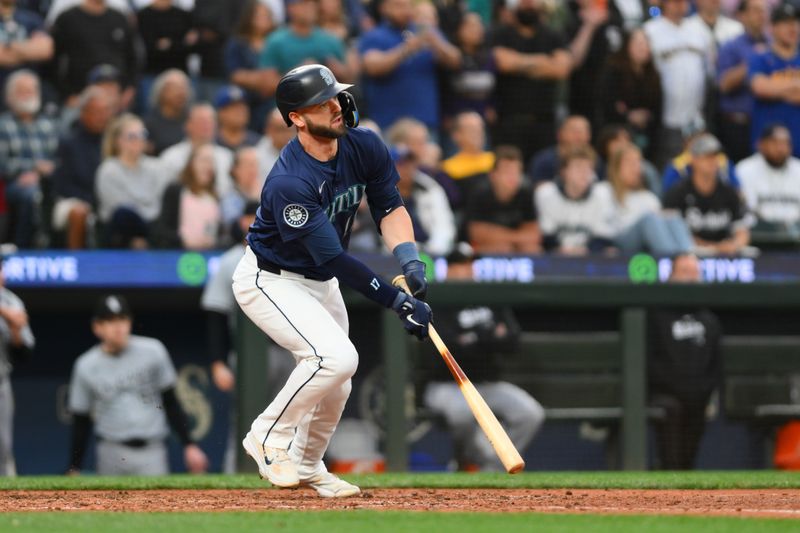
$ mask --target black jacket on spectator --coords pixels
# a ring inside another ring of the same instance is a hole
[[[56,81],[63,97],[79,93],[87,84],[87,77],[92,68],[101,64],[110,64],[117,68],[124,76],[123,84],[127,86],[134,83],[137,75],[138,63],[134,42],[136,34],[124,14],[110,8],[100,15],[89,14],[78,6],[65,11],[58,16],[51,30],[55,46],[55,55]]]
[[[185,37],[192,28],[192,14],[173,6],[165,10],[157,10],[149,6],[141,10],[137,13],[139,31],[144,43],[146,54],[145,73],[156,75],[168,69],[174,68],[187,71],[187,57],[191,50],[185,43]],[[158,43],[165,39],[169,41],[169,47],[161,47]]]
[[[199,30],[199,41],[196,48],[201,57],[201,73],[202,77],[225,79],[224,56],[225,43],[232,32],[237,21],[243,4],[243,0],[196,0],[194,9],[192,13],[195,28]]]
[[[181,196],[184,186],[180,183],[173,183],[166,188],[163,196],[160,215],[156,222],[155,239],[155,245],[162,248],[175,249],[180,249],[184,247],[179,233],[180,215],[180,202]]]
[[[559,83],[553,80],[535,79],[520,74],[498,73],[495,93],[498,121],[493,136],[494,144],[513,144],[523,151],[524,160],[528,160],[534,153],[552,144],[555,140],[555,113],[556,93]],[[557,33],[546,26],[540,24],[534,36],[529,38],[521,35],[513,26],[500,26],[492,32],[489,40],[492,47],[498,46],[528,54],[537,53],[550,54],[560,49],[566,51],[567,45],[561,34]]]
[[[599,90],[599,99],[595,100],[597,108],[595,118],[596,124],[609,124],[613,123],[626,125],[631,131],[637,144],[641,146],[649,159],[653,156],[654,148],[653,144],[662,118],[662,92],[660,76],[652,62],[648,63],[642,72],[635,72],[618,54],[609,58],[598,80],[598,85],[591,88],[596,95]],[[628,111],[634,109],[646,109],[650,111],[650,121],[646,129],[640,129],[628,121]]]
[[[88,132],[80,122],[76,122],[68,133],[60,140],[57,153],[55,170],[52,176],[55,193],[60,198],[79,198],[93,205],[95,201],[95,175],[101,161],[101,148],[102,136]]]
[[[570,114],[586,116],[597,130],[598,124],[595,120],[596,95],[597,83],[601,76],[603,67],[609,54],[617,51],[623,40],[621,29],[614,20],[610,19],[595,29],[583,63],[575,68],[572,72],[569,80],[569,106]],[[568,8],[571,18],[566,27],[565,31],[570,41],[574,40],[583,25],[579,15],[579,7],[575,1],[568,3]]]
[[[733,235],[737,227],[748,223],[748,216],[746,207],[739,194],[733,187],[717,178],[718,182],[715,191],[709,196],[703,196],[696,190],[690,177],[686,177],[671,188],[665,193],[662,206],[666,209],[675,209],[680,211],[690,230],[694,236],[709,242],[719,242],[729,238]]]

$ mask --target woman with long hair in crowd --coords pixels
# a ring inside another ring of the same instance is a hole
[[[221,223],[221,211],[215,188],[215,172],[213,144],[204,144],[193,149],[188,161],[180,175],[180,182],[172,184],[164,191],[161,214],[158,221],[158,244],[166,248],[178,248],[194,250],[206,250],[215,248],[219,243]]]
[[[105,229],[105,245],[117,248],[147,248],[152,224],[159,216],[163,188],[161,167],[158,160],[145,154],[148,133],[141,119],[132,114],[125,113],[113,121],[105,132],[102,145],[103,160],[97,171],[95,184],[98,216]]]
[[[486,39],[485,25],[477,13],[466,13],[463,17],[456,33],[457,39],[456,44],[461,52],[462,62],[460,68],[448,73],[444,87],[446,92],[443,101],[446,119],[449,123],[457,114],[467,111],[474,111],[480,114],[488,124],[493,124],[496,118],[492,96],[496,81],[496,71],[490,48]],[[453,124],[446,124],[447,128]]]
[[[598,113],[598,124],[618,123],[626,125],[631,132],[634,141],[652,160],[655,138],[661,123],[662,105],[662,93],[660,76],[654,65],[648,41],[643,30],[635,28],[626,38],[623,47],[608,59],[604,73],[600,79]]]
[[[643,179],[641,150],[630,142],[612,153],[608,166],[608,180],[597,184],[598,187],[610,187],[613,200],[613,209],[612,224],[615,230],[614,243],[624,254],[632,254],[643,251],[648,251],[657,256],[672,256],[690,251],[693,247],[693,241],[687,226],[679,214],[662,212],[659,198],[645,186]]]
[[[251,110],[250,129],[259,132],[263,130],[266,115],[273,104],[270,95],[262,93],[264,86],[274,86],[277,80],[270,84],[265,82],[264,71],[258,68],[259,59],[267,37],[276,27],[272,12],[266,4],[258,0],[248,0],[243,9],[235,33],[227,42],[224,54],[224,60],[228,81],[246,90],[248,103]]]

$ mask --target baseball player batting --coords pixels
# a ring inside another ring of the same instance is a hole
[[[338,83],[331,71],[322,65],[307,65],[288,72],[279,82],[276,91],[277,105],[287,125],[296,127],[297,136],[283,148],[264,185],[257,216],[247,235],[247,248],[233,275],[233,292],[244,313],[274,341],[292,353],[297,364],[283,388],[253,423],[243,442],[244,449],[257,464],[260,475],[279,487],[309,486],[322,497],[345,497],[360,494],[360,489],[328,472],[322,460],[351,391],[351,378],[357,369],[358,355],[348,336],[348,317],[339,288],[340,281],[383,306],[396,311],[406,330],[421,339],[427,338],[432,312],[423,300],[427,289],[424,264],[419,260],[410,219],[395,185],[399,178],[388,151],[378,135],[358,127],[358,114],[353,97],[346,91],[352,85]],[[411,293],[400,291],[346,252],[353,219],[364,195],[385,244],[398,259]]]

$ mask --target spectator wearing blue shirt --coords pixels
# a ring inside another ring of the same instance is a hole
[[[439,95],[436,67],[440,65],[454,70],[461,65],[461,52],[447,41],[438,28],[427,24],[421,25],[413,22],[414,10],[411,0],[385,0],[381,5],[382,23],[362,37],[359,46],[364,74],[364,91],[367,107],[366,114],[385,130],[400,118],[411,117],[421,121],[432,131],[438,131],[440,122]]]
[[[717,82],[720,93],[719,105],[720,109],[720,139],[730,158],[736,163],[752,154],[750,140],[751,119],[753,110],[753,98],[747,80],[748,64],[752,56],[766,52],[768,48],[765,31],[768,15],[766,0],[743,0],[739,6],[739,17],[745,28],[745,33],[724,44],[720,49],[718,59]]]
[[[57,164],[53,176],[53,185],[57,197],[54,207],[52,221],[54,230],[67,230],[67,248],[78,249],[86,247],[87,228],[95,203],[95,175],[101,160],[102,136],[113,115],[113,106],[109,95],[100,88],[89,86],[82,94],[79,100],[80,116],[70,130],[59,142],[57,156]]]
[[[20,68],[31,68],[37,64],[51,59],[53,55],[53,39],[45,32],[43,19],[34,12],[16,7],[16,0],[3,0],[0,4],[0,43],[4,44],[0,48],[0,86],[5,86],[7,76],[12,72]]]
[[[791,4],[784,4],[774,9],[771,16],[773,41],[769,51],[751,58],[749,63],[748,76],[751,89],[755,98],[751,132],[751,140],[754,146],[758,136],[767,124],[780,123],[790,129],[792,139],[800,139],[800,54],[797,47],[800,42],[800,14]],[[794,143],[793,152],[795,157],[800,156],[800,143]]]
[[[259,0],[250,0],[243,9],[236,32],[228,41],[225,48],[224,58],[226,73],[229,82],[237,85],[246,91],[248,101],[251,111],[250,129],[257,131],[263,131],[266,115],[274,105],[271,95],[263,93],[265,86],[264,72],[258,68],[260,56],[264,48],[268,35],[274,30],[276,25],[270,8]]]
[[[333,72],[337,79],[346,82],[354,81],[355,73],[347,63],[344,43],[337,37],[323,30],[317,25],[318,17],[318,8],[315,0],[287,0],[287,12],[289,20],[286,26],[278,29],[269,36],[259,59],[259,67],[266,70],[262,73],[263,81],[262,95],[273,95],[281,76],[295,67],[309,63],[318,63],[326,65]]]

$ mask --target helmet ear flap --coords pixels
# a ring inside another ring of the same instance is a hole
[[[357,127],[359,123],[359,114],[354,97],[348,91],[342,91],[337,96],[338,101],[342,109],[342,114],[345,125],[349,128]]]

